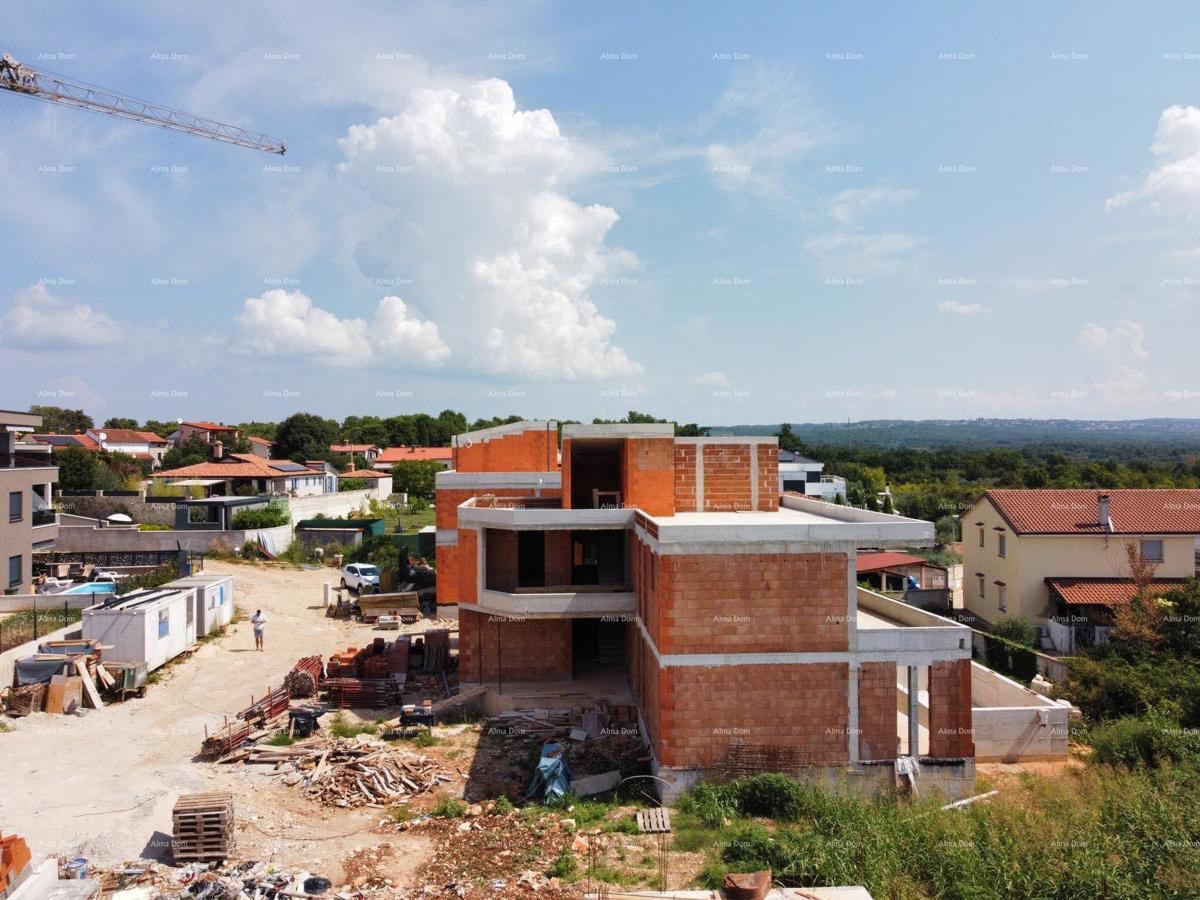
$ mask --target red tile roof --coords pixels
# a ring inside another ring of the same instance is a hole
[[[139,444],[143,443],[156,444],[168,444],[167,440],[154,433],[130,429],[106,429],[93,429],[93,433],[102,433],[106,435],[106,443],[127,444]]]
[[[33,439],[42,443],[51,444],[61,449],[72,445],[95,451],[100,449],[99,444],[84,433],[70,434],[64,434],[44,433],[31,435]]]
[[[366,453],[373,450],[379,450],[378,446],[371,444],[335,444],[330,447],[331,451],[337,453]]]
[[[293,470],[282,470],[276,467],[280,465],[296,465],[288,460],[268,460],[249,454],[231,454],[223,460],[201,463],[153,473],[152,478],[279,478],[302,477],[323,474],[307,467]]]
[[[251,443],[267,447],[273,447],[273,442],[267,439],[255,436],[248,436],[247,440]]]
[[[861,553],[857,554],[856,571],[859,573],[880,571],[886,569],[925,564],[928,562],[919,557],[899,552],[888,552],[875,552]]]
[[[362,478],[382,479],[389,476],[385,473],[378,472],[373,470],[363,470],[356,469],[343,472],[339,475],[339,479]]]
[[[1047,577],[1045,581],[1052,591],[1068,605],[1074,606],[1095,605],[1114,607],[1127,603],[1136,593],[1136,588],[1132,580],[1117,578],[1093,578]],[[1157,596],[1179,588],[1188,582],[1183,578],[1155,579],[1148,587]]]
[[[1099,495],[1107,493],[1114,534],[1200,534],[1200,489],[1121,489],[1099,490],[1071,489],[995,489],[984,494],[1017,534],[1097,534],[1110,533],[1098,520]]]
[[[420,447],[399,446],[384,448],[374,462],[378,464],[384,463],[391,464],[407,460],[417,460],[421,461],[432,460],[449,462],[452,458],[452,449],[448,447]]]
[[[236,426],[227,425],[202,421],[200,422],[183,422],[182,425],[204,430],[209,431],[226,431],[231,432],[237,430]]]

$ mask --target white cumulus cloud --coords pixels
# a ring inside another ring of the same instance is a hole
[[[44,284],[38,283],[14,293],[12,306],[0,320],[0,341],[9,345],[33,350],[101,346],[114,344],[122,339],[123,329],[105,313],[87,304],[73,302],[52,294]]]
[[[878,188],[851,189],[843,190],[833,197],[830,207],[830,215],[837,222],[844,225],[852,225],[865,215],[874,210],[900,206],[914,199],[918,194],[914,189]]]
[[[1156,209],[1168,209],[1190,214],[1200,213],[1200,107],[1174,105],[1161,112],[1151,151],[1161,162],[1147,174],[1137,188],[1116,194],[1106,200],[1106,209],[1118,208],[1139,200],[1148,200]]]
[[[636,257],[605,242],[619,215],[608,206],[579,204],[566,193],[582,158],[591,159],[591,151],[564,136],[549,110],[519,110],[510,85],[493,78],[461,86],[414,90],[402,112],[367,125],[354,125],[338,143],[344,158],[338,169],[347,186],[360,190],[366,212],[357,219],[356,261],[366,276],[413,279],[412,297],[431,315],[451,341],[455,358],[470,369],[548,379],[594,379],[634,375],[642,370],[615,342],[616,323],[598,310],[588,293],[602,276],[637,265]]]
[[[414,317],[400,297],[388,296],[380,300],[372,322],[359,318],[343,319],[315,305],[309,296],[299,291],[275,289],[244,300],[242,310],[234,316],[237,330],[235,348],[248,355],[310,357],[330,365],[355,366],[391,361],[422,368],[440,365],[450,356],[450,350],[440,338],[436,324]]]
[[[1128,319],[1120,319],[1110,329],[1095,323],[1087,323],[1079,334],[1079,341],[1093,351],[1103,355],[1118,358],[1128,358],[1141,359],[1150,356],[1144,346],[1145,335],[1143,325]]]

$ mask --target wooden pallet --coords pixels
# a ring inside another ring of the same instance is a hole
[[[636,817],[640,832],[652,834],[659,833],[671,833],[671,827],[669,811],[664,807],[639,810]]]
[[[204,861],[225,859],[228,855],[235,820],[232,793],[223,792],[183,795],[178,798],[172,813],[173,825],[172,853],[176,861]]]

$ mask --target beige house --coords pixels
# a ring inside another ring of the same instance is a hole
[[[32,432],[42,425],[42,416],[22,412],[0,411],[0,493],[8,513],[0,516],[0,593],[31,593],[33,555],[35,551],[53,548],[58,535],[58,518],[51,504],[53,486],[57,482],[58,470],[54,464],[51,445],[21,439],[23,434]]]
[[[1130,570],[1129,549],[1151,565],[1156,583],[1178,583],[1195,575],[1197,538],[1200,533],[1200,490],[1166,489],[1059,490],[1008,489],[987,491],[962,517],[964,607],[990,623],[1004,615],[1025,617],[1041,628],[1045,645],[1063,649],[1062,627],[1087,622],[1103,625],[1094,618],[1095,609],[1125,602],[1135,593]]]

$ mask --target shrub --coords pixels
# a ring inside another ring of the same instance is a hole
[[[1152,713],[1142,718],[1125,717],[1094,727],[1090,734],[1094,761],[1132,769],[1141,767],[1156,768],[1167,762],[1194,767],[1200,762],[1200,733],[1180,726],[1178,722],[1162,714]]]
[[[998,618],[991,628],[990,633],[995,636],[1031,648],[1036,646],[1037,629],[1034,624],[1022,616],[1011,615]]]
[[[242,510],[235,514],[233,521],[233,528],[237,530],[247,530],[276,527],[288,524],[291,519],[286,505],[273,501],[266,506]]]
[[[559,854],[552,862],[546,871],[547,876],[567,880],[571,880],[578,876],[578,865],[574,854],[570,847],[563,847]]]
[[[442,796],[435,805],[430,812],[432,816],[440,818],[460,818],[466,815],[467,807],[465,803],[459,799],[447,796]]]

